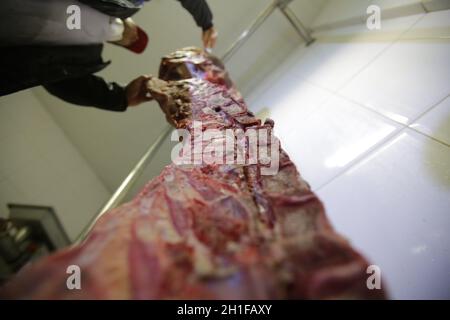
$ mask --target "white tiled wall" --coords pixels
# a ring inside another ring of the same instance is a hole
[[[449,11],[441,11],[427,14],[423,17],[409,30],[402,35],[399,40],[393,44],[375,60],[357,75],[339,91],[343,95],[395,120],[407,124],[437,104],[449,94],[450,72],[450,28],[442,28],[446,23],[449,27]],[[388,76],[394,69],[396,76]],[[429,35],[424,35],[424,30],[428,31]]]
[[[322,199],[333,225],[373,262],[381,267],[383,279],[392,298],[450,298],[450,158],[450,10],[408,16],[390,20],[382,20],[382,30],[370,31],[362,24],[355,26],[316,33],[317,41],[309,48],[300,47],[247,98],[254,112],[267,107],[275,123],[275,129],[283,145],[303,175]],[[322,16],[334,10],[331,0],[322,12]]]
[[[318,194],[324,202],[333,224],[359,248],[363,251],[368,258],[382,269],[382,276],[393,298],[409,299],[450,298],[450,244],[448,232],[450,225],[450,177],[450,154],[449,147],[409,129],[404,129],[397,135],[378,148],[325,187],[318,190]]]
[[[446,99],[417,119],[410,127],[431,137],[435,137],[440,141],[450,146],[450,97],[447,97]]]
[[[450,0],[328,0],[322,10],[312,22],[312,27],[316,30],[321,29],[332,29],[354,23],[364,23],[367,19],[367,7],[374,5],[380,8],[382,18],[387,19],[441,10],[450,9]]]
[[[0,216],[4,217],[8,215],[6,204],[12,203],[53,206],[70,238],[74,239],[89,220],[109,197],[109,193],[88,164],[81,156],[31,91],[25,91],[0,98]]]

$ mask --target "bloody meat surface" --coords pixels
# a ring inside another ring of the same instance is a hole
[[[263,123],[252,114],[231,81],[219,60],[196,48],[185,48],[163,58],[159,77],[149,80],[148,88],[174,127],[187,130],[191,138],[184,138],[182,152],[186,146],[193,144],[196,136],[196,123],[200,123],[200,133],[212,128],[220,132],[229,129],[245,133],[249,130],[264,130],[270,137],[268,145],[275,143],[279,154],[278,169],[275,174],[263,174],[263,169],[268,167],[268,163],[246,163],[250,155],[244,154],[244,163],[210,163],[170,164],[131,201],[104,214],[82,244],[65,249],[21,270],[0,292],[2,298],[61,299],[323,299],[349,298],[353,299],[384,298],[384,290],[368,290],[366,283],[368,262],[341,236],[334,231],[325,214],[324,206],[299,174],[295,166],[273,136],[274,121],[267,120]],[[80,266],[82,290],[68,290],[66,268],[71,265]],[[245,149],[249,141],[245,139],[235,141],[233,151]],[[214,143],[225,143],[219,135]],[[201,141],[201,147],[208,147],[208,142]]]

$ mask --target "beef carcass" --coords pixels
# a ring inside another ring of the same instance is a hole
[[[263,123],[252,114],[233,85],[220,61],[196,48],[184,48],[164,58],[160,70],[160,79],[151,79],[148,84],[149,91],[159,103],[169,122],[178,129],[184,129],[176,159],[156,178],[149,182],[132,201],[108,212],[101,217],[83,243],[61,251],[24,269],[1,290],[1,297],[8,298],[61,299],[282,299],[384,298],[384,290],[368,290],[366,283],[368,262],[350,246],[348,242],[334,231],[326,217],[323,205],[299,174],[296,168],[273,135],[273,121],[267,120]],[[258,158],[251,162],[248,131],[266,132],[265,138],[256,142],[258,147],[269,146],[270,156],[278,155],[276,172],[266,172],[272,164]],[[69,290],[66,285],[68,275],[65,270],[73,264],[81,269],[81,290]],[[207,162],[204,153],[212,145],[211,140],[196,139],[210,129],[215,129],[214,146]],[[241,140],[232,135],[232,148],[220,154],[220,148],[229,142],[226,130],[240,133]]]

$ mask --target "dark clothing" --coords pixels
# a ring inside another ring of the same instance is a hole
[[[204,31],[210,29],[213,25],[212,20],[213,22],[213,16],[205,0],[200,1],[196,0],[178,0],[187,11],[189,11],[194,18],[197,24],[197,26],[201,27]]]
[[[109,83],[94,74],[108,66],[110,62],[102,62],[101,53],[104,45],[71,46],[38,46],[2,48],[0,63],[1,68],[0,85],[0,95],[8,94],[38,85],[42,85],[52,94],[66,101],[77,105],[90,106],[113,111],[125,111],[127,107],[125,88],[114,82]]]
[[[105,81],[100,77],[93,75],[84,76],[52,83],[45,85],[46,90],[50,93],[70,103],[82,106],[91,106],[111,111],[125,111],[128,106],[124,87],[121,86],[114,82],[109,83]]]
[[[91,0],[79,0],[79,1],[92,7],[108,15],[124,19],[133,15],[142,8],[145,1],[151,1],[149,0],[109,0],[105,1]],[[209,29],[212,25],[212,14],[207,4],[204,0],[178,0],[184,8],[191,13],[198,26],[205,30]]]
[[[142,8],[144,2],[143,0],[108,0],[104,1],[100,0],[77,0],[80,2],[88,5],[97,10],[106,14],[110,16],[117,17],[123,19],[130,17]],[[146,0],[145,1],[150,1]]]
[[[125,88],[114,82],[110,83],[93,74],[105,68],[111,62],[104,62],[101,56],[103,44],[95,45],[67,46],[28,46],[6,47],[0,48],[0,96],[36,86],[42,85],[52,94],[71,103],[84,106],[91,106],[110,111],[125,111],[127,107]],[[144,0],[78,0],[108,15],[123,18],[129,17],[138,11],[143,6]],[[193,16],[197,24],[205,30],[212,26],[212,14],[205,0],[178,0]]]

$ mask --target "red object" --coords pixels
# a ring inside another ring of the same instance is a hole
[[[144,30],[139,27],[137,27],[138,35],[138,40],[136,41],[131,45],[127,47],[124,47],[138,54],[142,53],[146,48],[148,44],[149,39],[148,36]]]

